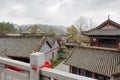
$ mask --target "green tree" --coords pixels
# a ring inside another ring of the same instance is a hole
[[[78,32],[75,26],[73,25],[71,25],[71,26],[67,28],[67,35],[73,35],[78,34]]]
[[[78,32],[75,26],[73,25],[71,25],[71,26],[67,28],[67,34],[66,32],[68,39],[68,41],[72,42],[75,41],[75,35],[79,34],[78,33]]]
[[[0,33],[13,33],[17,31],[17,30],[18,29],[14,28],[13,24],[12,24],[8,22],[7,23],[5,22],[0,22]]]
[[[47,32],[48,35],[56,35],[55,31],[53,29],[49,29]]]
[[[33,33],[39,33],[40,32],[40,28],[39,25],[31,25],[27,30],[28,32]]]

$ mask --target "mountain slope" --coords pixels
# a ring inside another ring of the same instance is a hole
[[[58,34],[64,34],[66,32],[66,28],[63,26],[51,25],[39,24],[37,24],[40,28],[41,31],[47,31],[51,29],[52,29]],[[23,26],[19,26],[21,27],[23,31],[26,31],[28,27],[32,26],[30,25],[21,25]],[[34,25],[36,24],[31,24]]]

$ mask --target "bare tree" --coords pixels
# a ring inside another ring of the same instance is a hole
[[[95,23],[93,25],[93,21],[90,17],[88,20],[89,25],[88,23],[88,29],[86,30],[89,30],[93,28]]]
[[[79,34],[78,38],[80,43],[82,42],[82,39],[81,32],[84,31],[90,30],[93,26],[93,22],[91,18],[81,17],[79,17],[75,22],[74,24],[77,28],[79,32]]]
[[[78,30],[80,33],[81,35],[81,31],[83,31],[91,29],[93,26],[93,22],[91,18],[80,17],[75,21],[75,25],[78,29]]]
[[[79,17],[75,22],[75,26],[77,26],[79,32],[81,33],[83,27],[85,23],[85,19],[83,17]]]

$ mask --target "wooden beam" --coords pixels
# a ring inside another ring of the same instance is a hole
[[[96,78],[96,73],[93,73],[95,80]]]
[[[72,66],[69,66],[69,73],[72,73]]]
[[[116,39],[116,48],[120,47],[119,46],[119,41],[120,40]]]
[[[92,38],[90,38],[90,46],[92,46],[92,42],[93,42]]]
[[[96,44],[97,48],[99,45],[99,41],[100,40],[96,39]]]

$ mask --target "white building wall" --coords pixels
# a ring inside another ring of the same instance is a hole
[[[54,57],[55,59],[58,58],[58,52],[59,48],[55,50],[54,51]],[[56,41],[54,45],[54,48],[59,46],[58,42]]]
[[[51,49],[50,46],[45,42],[47,41],[45,41],[41,49],[39,49],[41,50],[39,51],[44,53]],[[48,60],[52,59],[52,55],[53,54],[49,53],[45,55],[45,59]]]

